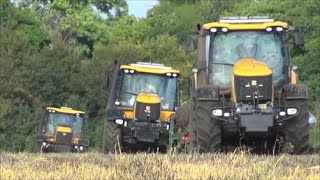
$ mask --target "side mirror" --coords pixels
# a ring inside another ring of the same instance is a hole
[[[297,70],[298,68],[295,64],[293,67],[292,65],[292,70]]]
[[[102,88],[107,91],[109,90],[110,82],[110,78],[111,80],[110,76],[107,76],[103,82],[103,84]]]
[[[304,45],[304,35],[302,30],[301,29],[300,27],[299,29],[295,30],[294,33],[295,45],[300,48],[302,48]]]

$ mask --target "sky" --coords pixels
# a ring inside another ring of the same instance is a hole
[[[128,5],[129,9],[129,12],[130,16],[132,14],[136,16],[137,17],[145,17],[148,10],[152,8],[154,5],[158,4],[157,0],[127,0]]]

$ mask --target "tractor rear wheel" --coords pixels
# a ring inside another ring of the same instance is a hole
[[[192,109],[190,104],[188,103],[185,104],[178,108],[174,116],[175,126],[179,128],[184,129],[188,126],[189,121],[189,117]]]
[[[214,152],[221,152],[222,148],[222,141],[221,143],[222,135],[221,123],[219,120],[213,119],[210,115],[212,108],[219,106],[219,101],[200,101],[195,99],[193,103],[193,117],[189,127],[190,128],[191,142],[191,151],[197,151],[201,153]]]
[[[106,153],[116,153],[116,152],[121,150],[121,145],[122,135],[120,127],[116,124],[114,122],[106,120],[104,129],[103,138],[103,152]]]
[[[305,154],[309,152],[309,120],[308,122],[309,116],[307,100],[287,100],[287,105],[299,108],[300,110],[300,114],[296,117],[290,120],[288,120],[288,125],[287,123],[284,131],[285,141],[284,151],[293,154]]]

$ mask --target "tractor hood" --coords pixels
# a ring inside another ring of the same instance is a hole
[[[267,64],[257,60],[250,58],[244,58],[235,63],[233,69],[233,74],[239,76],[267,76],[272,74],[272,71]]]

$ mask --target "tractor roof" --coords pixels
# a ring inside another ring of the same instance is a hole
[[[65,107],[59,107],[61,108],[53,107],[47,107],[47,110],[51,110],[62,113],[73,114],[85,114],[85,112],[72,109],[73,108]]]
[[[228,28],[228,30],[264,30],[268,28],[269,27],[283,27],[281,28],[286,29],[288,28],[288,24],[286,22],[276,21],[275,20],[268,17],[252,16],[247,16],[249,17],[225,17],[220,19],[219,22],[215,22],[207,23],[203,25],[203,29],[208,30],[212,28]]]
[[[162,64],[153,63],[143,62],[138,62],[136,63],[135,63],[127,65],[122,65],[121,64],[120,69],[124,70],[128,69],[129,70],[133,70],[139,72],[154,74],[166,74],[168,73],[180,75],[180,71],[172,68],[173,67],[169,67]]]

